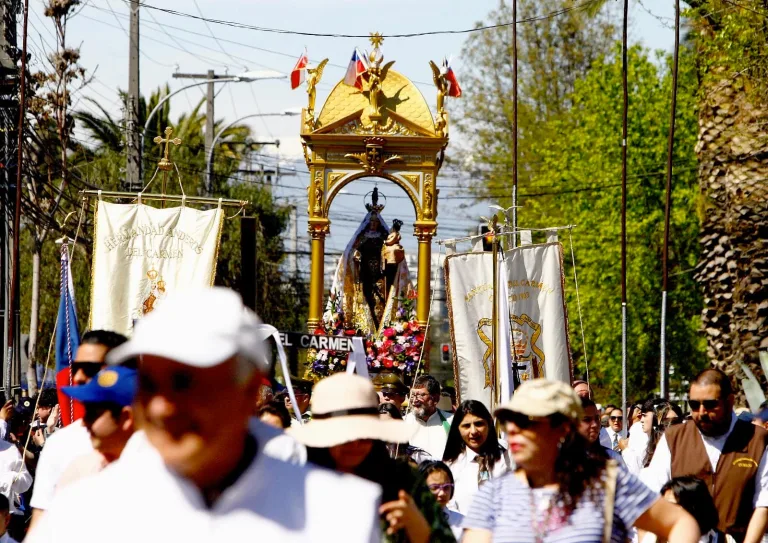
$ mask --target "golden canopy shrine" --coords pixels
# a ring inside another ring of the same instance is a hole
[[[371,34],[373,49],[368,58],[368,67],[357,82],[360,89],[341,81],[336,84],[317,116],[315,112],[315,88],[320,79],[327,60],[307,70],[308,107],[303,110],[301,135],[305,158],[310,172],[308,219],[311,242],[311,270],[308,327],[310,332],[322,324],[324,296],[324,253],[325,237],[331,232],[329,214],[334,198],[348,184],[363,177],[378,177],[396,184],[406,192],[415,210],[414,234],[418,240],[417,319],[422,327],[426,326],[429,312],[431,253],[431,242],[437,228],[437,178],[448,142],[448,116],[443,104],[450,84],[435,64],[430,62],[437,91],[437,119],[433,117],[427,102],[417,88],[408,78],[392,69],[393,61],[385,63],[380,49],[383,39],[379,34]]]

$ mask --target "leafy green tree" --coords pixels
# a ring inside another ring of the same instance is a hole
[[[620,56],[617,48],[615,54],[597,60],[581,81],[576,81],[569,112],[547,123],[550,136],[535,143],[531,149],[540,162],[538,171],[521,193],[524,217],[535,224],[577,224],[574,244],[591,375],[604,397],[618,398],[620,389],[620,205],[622,97]],[[628,248],[627,275],[629,314],[628,343],[629,395],[640,397],[658,388],[660,284],[663,231],[665,171],[671,78],[665,62],[660,68],[642,47],[633,47],[629,52],[630,105],[628,124],[628,181],[627,216]],[[702,341],[698,334],[701,300],[690,272],[698,259],[698,231],[695,141],[697,127],[695,111],[696,79],[691,56],[687,54],[681,64],[676,125],[670,253],[670,281],[667,342],[671,364],[676,370],[671,380],[672,392],[681,390],[683,380],[705,365]],[[568,289],[572,344],[578,370],[585,371],[578,322],[574,313],[576,303],[573,288]]]

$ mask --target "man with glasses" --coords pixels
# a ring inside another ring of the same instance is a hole
[[[57,483],[72,461],[82,456],[93,452],[90,435],[81,419],[51,434],[40,455],[36,471],[34,488],[31,504],[33,509],[32,526],[38,521],[52,500]],[[87,385],[106,364],[106,356],[111,350],[127,341],[126,337],[114,332],[102,330],[92,330],[83,335],[72,365],[72,381],[74,387]]]
[[[453,414],[438,409],[437,405],[440,399],[441,389],[439,382],[433,377],[429,375],[422,375],[417,378],[413,384],[409,401],[411,411],[407,415],[404,420],[408,423],[417,426],[417,430],[409,443],[426,451],[434,458],[442,458],[445,448]]]
[[[698,374],[691,383],[688,402],[693,423],[672,425],[660,440],[648,468],[641,477],[652,489],[659,491],[668,480],[678,476],[693,475],[705,481],[714,501],[720,517],[717,529],[733,537],[736,541],[754,543],[761,540],[768,518],[768,455],[764,455],[768,440],[768,432],[752,424],[739,420],[733,412],[734,396],[729,377],[718,369],[707,369]]]

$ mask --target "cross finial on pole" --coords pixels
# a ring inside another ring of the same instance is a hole
[[[371,43],[374,48],[378,48],[383,42],[384,38],[381,33],[377,32],[372,32],[374,33],[370,33],[370,37],[369,39]]]
[[[183,141],[179,138],[171,138],[173,131],[173,127],[166,127],[165,132],[165,138],[159,135],[154,138],[154,142],[161,145],[165,144],[164,152],[163,156],[158,164],[158,169],[162,171],[171,171],[173,168],[173,163],[169,160],[170,144],[172,143],[178,147]]]

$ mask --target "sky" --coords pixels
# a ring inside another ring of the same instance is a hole
[[[140,87],[145,96],[164,84],[175,90],[192,81],[172,78],[172,73],[203,73],[212,68],[219,74],[233,75],[250,70],[273,70],[288,74],[305,47],[312,61],[330,58],[317,94],[318,111],[334,84],[341,79],[354,47],[371,48],[365,38],[332,38],[269,33],[237,28],[158,11],[144,5],[141,9],[141,34]],[[391,0],[375,2],[364,0],[149,0],[145,4],[198,16],[259,26],[314,33],[366,34],[377,30],[383,34],[471,28],[500,4],[490,0]],[[117,90],[128,88],[128,27],[129,5],[127,0],[84,0],[82,9],[69,22],[68,43],[80,46],[81,62],[93,80],[75,95],[76,108],[96,111],[86,98],[93,99],[119,119],[123,116]],[[272,190],[280,203],[298,206],[299,251],[308,250],[306,199],[307,170],[302,157],[299,135],[299,117],[279,117],[269,116],[243,121],[252,127],[256,141],[280,141],[279,151],[275,146],[264,146],[264,160],[272,164],[279,161],[282,174]],[[396,60],[395,69],[415,82],[430,105],[436,100],[428,61],[453,54],[453,67],[461,81],[462,62],[461,51],[467,35],[455,34],[401,39],[386,39],[382,48],[386,60]],[[285,79],[217,85],[215,117],[228,123],[247,115],[282,112],[306,106],[306,94],[303,88],[292,91]],[[488,202],[477,203],[467,197],[458,177],[437,177],[440,191],[438,238],[458,237],[475,230],[480,215],[488,215]],[[666,0],[631,0],[630,39],[652,49],[671,51],[673,44],[673,3]],[[376,183],[365,179],[347,186],[331,207],[331,235],[326,242],[326,253],[341,252],[364,214],[363,197]],[[388,222],[397,217],[404,221],[402,242],[407,252],[415,252],[417,243],[411,234],[415,215],[402,189],[382,181],[378,185],[389,201],[383,215]],[[29,49],[33,56],[32,69],[40,69],[41,55],[52,48],[54,41],[51,23],[43,16],[43,0],[30,0]],[[171,117],[192,109],[204,96],[204,85],[180,93],[171,99]],[[455,130],[446,153],[466,142]],[[525,224],[523,208],[520,221],[523,226],[553,226]],[[83,131],[77,131],[77,138],[85,138]]]

